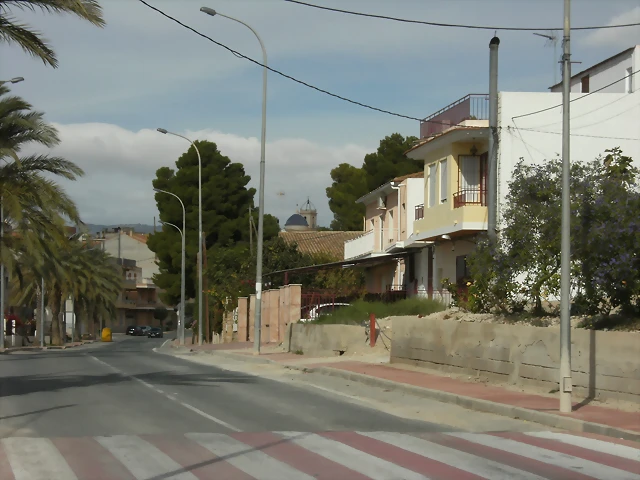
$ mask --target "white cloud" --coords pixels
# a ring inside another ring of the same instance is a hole
[[[614,29],[603,29],[597,30],[590,34],[585,38],[584,43],[589,46],[602,46],[628,48],[640,43],[640,26]],[[640,23],[640,5],[619,15],[614,16],[606,25]]]
[[[85,170],[85,176],[76,182],[62,182],[80,208],[84,221],[91,223],[151,223],[157,214],[151,182],[157,169],[163,166],[175,167],[175,160],[190,147],[186,141],[176,137],[162,135],[154,130],[130,131],[115,125],[91,123],[67,125],[56,124],[62,143],[49,152],[75,162]],[[330,183],[330,169],[344,162],[360,165],[365,154],[375,149],[351,144],[339,146],[322,145],[302,139],[290,138],[268,142],[266,150],[266,170],[265,209],[279,217],[282,224],[295,210],[296,204],[301,204],[309,197],[319,210],[319,223],[328,225],[332,217],[328,208],[325,190]],[[195,132],[178,132],[192,139],[208,140],[216,143],[220,151],[233,161],[242,163],[252,180],[250,185],[257,189],[259,176],[260,142],[258,138],[247,138],[217,131],[204,130]],[[278,196],[277,192],[284,192],[285,196]]]

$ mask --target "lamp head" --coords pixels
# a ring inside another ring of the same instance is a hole
[[[208,7],[202,7],[201,6],[200,11],[207,14],[211,16],[215,16],[217,12],[215,10]]]
[[[14,84],[17,83],[24,81],[24,78],[22,77],[15,77],[11,79],[10,82]]]
[[[166,129],[162,128],[157,128],[157,131],[163,134],[167,134],[169,132]]]

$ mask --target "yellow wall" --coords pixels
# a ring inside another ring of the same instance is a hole
[[[458,230],[457,225],[468,222],[487,222],[487,206],[471,205],[453,209],[453,196],[459,189],[459,172],[458,155],[469,155],[471,149],[474,144],[480,154],[488,149],[486,142],[461,142],[451,144],[429,153],[425,159],[425,188],[424,199],[425,203],[424,218],[414,222],[414,234],[424,233],[433,230],[450,227],[451,232]],[[447,159],[448,190],[446,202],[440,204],[440,161]],[[429,209],[429,172],[432,164],[437,164],[436,173],[436,204]]]

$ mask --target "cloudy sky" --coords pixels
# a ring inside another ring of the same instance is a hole
[[[152,223],[156,212],[151,183],[157,167],[172,166],[177,158],[188,146],[185,141],[154,132],[160,126],[194,139],[215,140],[223,154],[244,165],[257,188],[260,146],[261,68],[232,54],[152,11],[137,0],[102,0],[107,26],[102,30],[71,17],[14,11],[15,16],[42,31],[57,51],[60,63],[58,70],[46,66],[14,47],[0,45],[0,77],[24,76],[26,80],[12,89],[29,101],[58,127],[63,143],[52,152],[77,162],[87,173],[80,181],[65,185],[79,205],[86,223]],[[413,117],[424,117],[468,93],[488,92],[488,44],[494,32],[423,26],[338,14],[276,0],[146,0],[158,8],[233,49],[260,60],[259,44],[248,29],[223,17],[210,17],[198,11],[204,5],[249,23],[264,38],[270,66],[299,79],[348,98]],[[318,209],[320,223],[326,225],[332,220],[325,193],[333,167],[345,161],[360,167],[364,155],[375,150],[380,139],[393,132],[418,136],[418,122],[382,114],[346,103],[270,73],[268,94],[266,208],[283,222],[308,196]],[[315,0],[316,4],[357,11],[436,22],[550,28],[562,26],[562,0]],[[506,91],[545,91],[554,81],[554,49],[530,32],[497,32],[500,39],[500,89]],[[573,33],[572,42],[574,73],[640,42],[640,27]],[[577,26],[640,22],[640,7],[637,0],[572,0],[572,25]]]

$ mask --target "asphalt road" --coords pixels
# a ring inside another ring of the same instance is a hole
[[[529,424],[462,409],[454,405],[438,404],[368,387],[352,388],[336,380],[292,378],[288,381],[266,368],[255,374],[152,352],[166,340],[122,336],[110,344],[97,344],[66,350],[0,355],[0,480],[209,480],[215,478],[273,480],[460,479],[528,479],[559,478],[640,479],[640,449],[621,440],[601,439],[540,430]],[[401,417],[408,409],[418,413],[425,405],[430,416],[443,424]],[[459,431],[475,423],[509,432]],[[370,405],[353,401],[353,397],[369,397]],[[462,417],[459,428],[454,427],[451,416]]]
[[[452,427],[431,423],[403,419],[375,409],[356,405],[330,393],[305,389],[272,380],[198,364],[170,356],[153,353],[152,348],[160,346],[166,339],[149,339],[145,337],[126,337],[111,344],[42,353],[0,355],[0,436],[35,436],[39,437],[202,432],[227,433],[237,431],[293,431],[304,432],[333,430],[366,431],[419,431],[423,432],[450,431]]]

